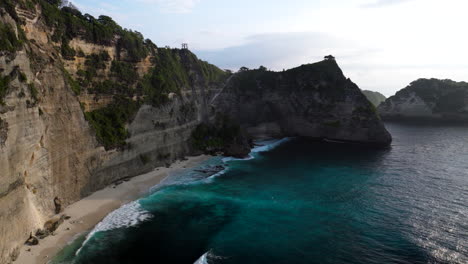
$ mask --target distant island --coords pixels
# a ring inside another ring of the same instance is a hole
[[[377,107],[387,99],[384,95],[378,92],[374,91],[367,90],[363,90],[362,92],[372,104],[376,107]]]
[[[429,79],[420,79],[413,82],[408,86],[398,92],[393,96],[389,98],[377,108],[381,117],[385,120],[422,120],[445,121],[468,121],[468,83],[464,82],[456,82],[451,80]]]

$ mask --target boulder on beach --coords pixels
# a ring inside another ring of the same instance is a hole
[[[40,239],[43,239],[50,235],[50,234],[47,230],[43,229],[38,229],[35,234],[36,237]]]
[[[47,221],[44,225],[44,230],[50,233],[52,233],[57,230],[59,226],[63,223],[66,217],[67,216],[63,215],[60,217],[56,217]]]
[[[37,238],[31,234],[30,233],[30,238],[29,236],[28,240],[24,243],[29,246],[34,246],[39,244],[39,242],[38,238]]]

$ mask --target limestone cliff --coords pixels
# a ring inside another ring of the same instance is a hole
[[[456,82],[449,80],[427,79],[420,79],[411,83],[410,85],[396,93],[396,95],[389,98],[377,108],[382,118],[389,120],[421,120],[444,121],[468,121],[468,83],[464,82]]]
[[[58,197],[65,206],[117,180],[143,173],[188,154],[190,147],[189,139],[193,128],[206,118],[206,100],[223,85],[226,73],[213,66],[199,60],[188,50],[160,49],[137,33],[121,29],[108,17],[93,18],[88,15],[84,16],[75,10],[60,10],[50,1],[17,1],[1,0],[0,5],[0,263],[9,263],[19,253],[17,249],[54,214],[54,198]],[[103,34],[109,31],[108,37],[104,39]],[[105,32],[97,35],[97,29]]]
[[[391,137],[380,120],[373,105],[366,98],[355,84],[345,77],[334,59],[328,59],[321,62],[305,65],[282,72],[274,72],[261,68],[257,70],[244,70],[233,76],[226,87],[213,102],[213,110],[221,114],[227,115],[238,123],[254,137],[268,137],[301,136],[324,139],[357,142],[385,146],[391,143]]]

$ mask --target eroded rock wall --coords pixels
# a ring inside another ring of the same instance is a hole
[[[255,137],[301,136],[314,138],[358,142],[385,146],[391,143],[391,137],[385,128],[378,115],[374,106],[369,102],[356,85],[343,75],[335,60],[327,60],[313,64],[304,65],[284,72],[272,72],[260,69],[251,71],[241,72],[232,77],[228,85],[212,104],[219,114],[226,114],[238,122]]]
[[[18,253],[18,249],[36,229],[42,228],[44,223],[54,215],[54,198],[58,197],[65,206],[120,179],[146,172],[157,166],[165,165],[188,154],[191,150],[189,142],[191,132],[206,116],[206,99],[219,90],[218,84],[208,85],[201,76],[195,76],[194,87],[184,87],[179,95],[171,95],[169,100],[162,108],[143,104],[128,126],[129,136],[125,148],[106,151],[96,138],[95,132],[86,120],[83,113],[105,107],[113,101],[113,96],[90,94],[84,91],[78,96],[72,90],[69,78],[75,76],[85,63],[83,57],[65,60],[60,54],[59,44],[51,41],[52,31],[40,18],[42,12],[37,5],[35,13],[29,10],[22,26],[28,40],[21,49],[13,53],[3,52],[0,56],[0,76],[11,76],[6,95],[0,107],[0,263],[9,263]],[[78,39],[70,40],[70,46],[83,52],[85,56],[107,50],[111,60],[117,56],[113,46],[101,46]],[[133,64],[141,78],[154,67],[149,56]],[[16,29],[18,23],[2,10],[0,21]],[[104,80],[110,76],[110,60],[104,69],[100,70],[100,79]],[[17,9],[20,16],[27,12]]]
[[[29,19],[24,26],[30,39],[34,41],[15,53],[0,55],[0,67],[3,71],[2,75],[11,75],[7,96],[4,99],[4,105],[0,106],[0,135],[1,139],[0,154],[0,263],[7,263],[17,252],[17,248],[23,244],[31,232],[42,227],[43,223],[54,213],[53,197],[60,197],[64,204],[68,204],[81,198],[81,191],[88,183],[93,171],[106,156],[103,148],[98,145],[84,117],[77,98],[68,86],[63,73],[60,55],[44,36],[48,33],[35,19]],[[7,23],[16,29],[16,22],[5,13],[2,18],[2,23]],[[22,79],[16,71],[23,73],[27,80]]]

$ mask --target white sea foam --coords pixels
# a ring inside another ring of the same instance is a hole
[[[227,157],[223,158],[222,161],[224,163],[231,161],[242,160],[250,160],[256,158],[250,154],[249,155],[249,156],[245,158],[241,158]]]
[[[291,140],[293,138],[284,138],[282,139],[278,140],[274,140],[260,141],[255,143],[262,146],[258,146],[252,149],[251,153],[257,153],[269,151],[277,147],[282,144]]]
[[[208,264],[208,260],[207,259],[209,252],[207,252],[199,258],[194,264]]]
[[[142,208],[137,200],[133,202],[129,203],[114,211],[110,214],[104,218],[104,220],[97,225],[94,230],[96,232],[100,232],[124,227],[128,227],[136,225],[141,222],[151,218],[152,215],[147,211]]]
[[[108,215],[99,223],[95,227],[87,236],[82,246],[76,253],[77,256],[81,249],[97,232],[101,232],[121,228],[134,226],[152,217],[151,213],[143,209],[140,205],[138,201],[134,201],[125,205],[114,211]]]
[[[108,215],[88,234],[85,241],[80,249],[76,253],[77,256],[82,248],[96,233],[105,231],[134,226],[152,217],[151,213],[143,209],[140,205],[138,201],[134,201],[119,208]],[[249,157],[242,159],[238,159],[231,157],[227,157],[222,159],[223,164],[233,160],[250,160],[255,158],[254,154],[257,153],[269,151],[292,139],[290,138],[282,138],[284,139],[276,140],[259,141],[255,143],[261,145],[252,149]],[[151,188],[149,192],[153,192],[165,185],[182,184],[193,182],[185,178],[184,180],[180,179],[181,175],[177,174],[172,177],[168,177],[159,184]],[[226,173],[229,169],[227,166],[225,169],[205,179],[210,182],[214,177],[215,178]],[[210,252],[208,252],[200,258],[199,261],[207,258]],[[205,263],[207,262],[197,262],[195,263]]]
[[[209,259],[226,259],[225,257],[217,256],[213,254],[211,250],[201,256],[194,264],[209,264]]]
[[[221,162],[226,163],[230,161],[246,161],[250,160],[255,159],[255,153],[267,152],[277,147],[282,144],[291,140],[293,138],[282,138],[284,139],[279,139],[260,141],[255,142],[258,146],[254,147],[251,151],[248,157],[241,159],[240,158],[228,157],[223,158]],[[229,167],[226,167],[226,169],[215,174],[209,177],[208,179],[211,179],[219,176],[224,174],[228,171]]]
[[[255,142],[258,146],[254,147],[247,158],[239,159],[240,158],[228,157],[224,158],[221,160],[225,163],[230,161],[239,160],[245,160],[243,161],[251,160],[255,158],[254,154],[257,153],[266,152],[271,150],[286,142],[290,141],[293,138],[285,138],[278,140],[279,139],[271,140],[259,141]]]
[[[207,182],[211,182],[214,178],[218,177],[226,173],[229,169],[227,166],[224,170],[220,171],[217,173],[213,175],[212,175],[206,179]]]

